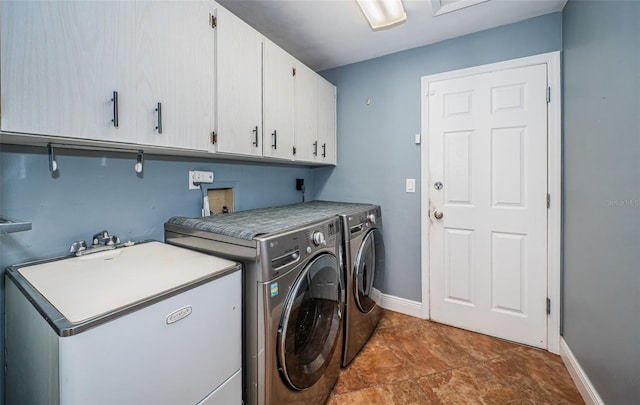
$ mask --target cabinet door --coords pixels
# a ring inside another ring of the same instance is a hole
[[[2,131],[107,140],[129,140],[135,136],[135,97],[133,50],[135,4],[130,2],[96,1],[21,1],[3,0],[1,4],[1,91]],[[114,91],[118,91],[118,128],[114,124],[114,104],[112,100]]]
[[[318,75],[305,65],[298,63],[296,67],[295,86],[295,137],[296,153],[295,158],[297,161],[314,162],[318,149],[317,141],[318,121]]]
[[[318,85],[318,153],[316,157],[316,161],[328,164],[336,164],[336,87],[332,84],[319,76]]]
[[[214,10],[214,3],[205,1],[143,1],[136,2],[137,39],[136,44],[137,87],[138,101],[138,143],[191,149],[208,150],[210,142],[210,135],[214,127],[214,104],[215,32],[210,23],[210,15]]]
[[[216,152],[261,156],[263,151],[262,132],[262,38],[260,34],[237,17],[221,6],[217,5],[216,52],[217,60],[215,72],[216,72],[217,140],[215,147]]]
[[[264,122],[263,155],[267,156],[293,160],[294,132],[294,74],[295,60],[292,56],[270,41],[265,39],[264,43],[263,66],[263,118]]]

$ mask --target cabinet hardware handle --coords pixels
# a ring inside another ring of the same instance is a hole
[[[323,151],[322,156],[325,157],[326,157],[326,143],[322,143],[324,144],[322,145]]]
[[[313,143],[314,149],[313,155],[316,156],[317,156],[318,144],[318,142],[316,141]]]
[[[160,102],[157,103],[157,107],[155,110],[157,113],[157,125],[155,128],[161,135],[162,131],[162,106]]]
[[[255,129],[251,131],[255,134],[255,141],[253,143],[257,148],[258,146],[258,126],[255,126]]]
[[[273,137],[273,142],[272,147],[275,151],[277,148],[277,132],[275,129],[272,135]]]
[[[113,104],[113,119],[111,120],[113,123],[114,127],[118,127],[119,126],[118,107],[118,93],[117,91],[113,91],[113,95],[111,100]]]

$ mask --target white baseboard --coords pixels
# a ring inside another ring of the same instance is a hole
[[[422,313],[422,304],[423,303],[381,293],[379,290],[373,289],[371,296],[379,302],[381,307],[385,309],[416,317],[423,318]]]
[[[597,392],[595,388],[575,357],[564,339],[561,336],[560,341],[560,355],[584,401],[588,405],[604,405],[603,401]]]

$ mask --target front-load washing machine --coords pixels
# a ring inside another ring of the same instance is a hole
[[[327,217],[321,213],[310,214],[304,217],[291,217],[290,213],[273,208],[257,210],[205,218],[172,218],[165,226],[165,242],[237,260],[244,264],[244,404],[323,404],[337,381],[341,363],[343,335],[344,290],[342,282],[342,223],[337,216],[311,222],[314,216]]]
[[[342,225],[345,250],[345,275],[346,297],[344,347],[342,361],[342,366],[347,366],[364,346],[375,329],[379,321],[382,311],[378,301],[380,296],[374,293],[374,286],[379,284],[385,273],[385,259],[384,244],[382,234],[382,224],[381,207],[372,205],[353,213],[341,213]]]

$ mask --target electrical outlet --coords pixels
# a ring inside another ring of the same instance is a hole
[[[209,184],[213,183],[214,177],[214,173],[206,171],[189,171],[189,190],[195,189],[199,189],[199,185],[195,184],[198,183]]]

